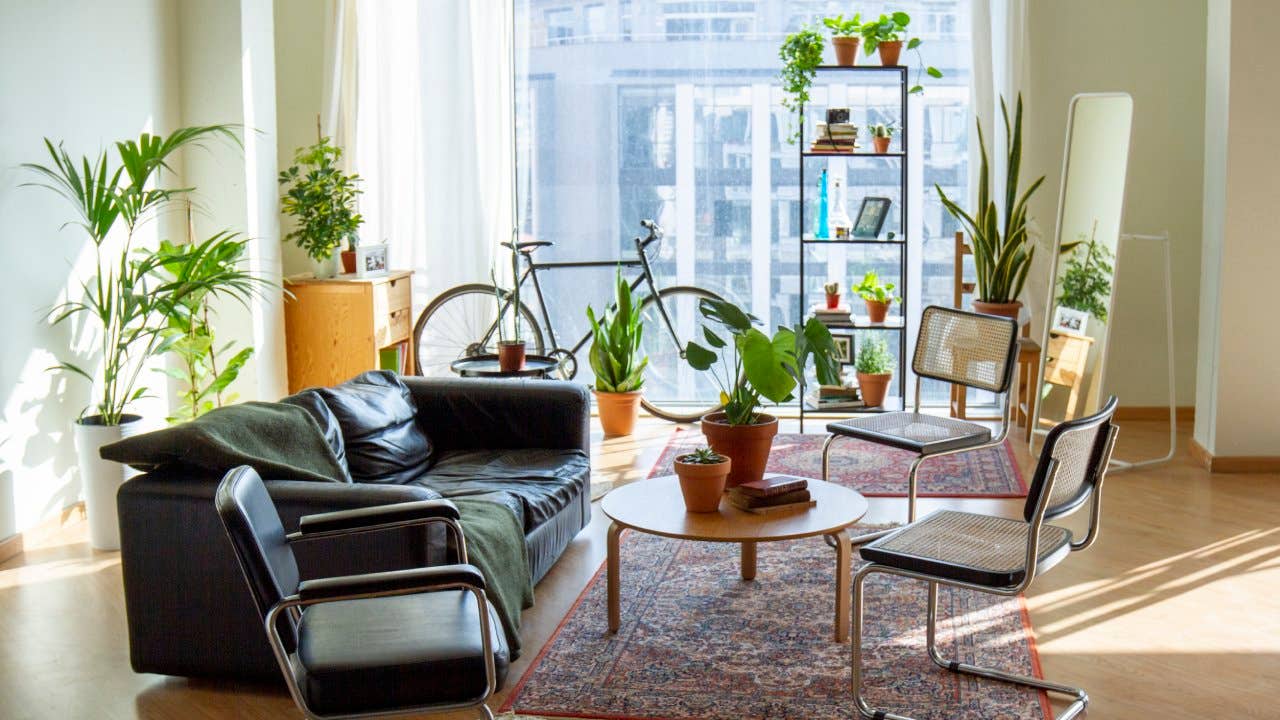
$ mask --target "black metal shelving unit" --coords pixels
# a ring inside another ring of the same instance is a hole
[[[903,299],[898,304],[898,316],[888,318],[885,323],[858,322],[856,313],[852,323],[827,323],[831,330],[894,332],[898,338],[897,398],[887,398],[884,407],[845,411],[827,412],[809,409],[804,390],[801,386],[799,409],[800,431],[804,432],[805,414],[827,417],[837,414],[845,416],[859,412],[882,412],[902,409],[905,403],[907,335],[906,330],[908,283],[907,229],[908,225],[908,99],[909,79],[907,66],[856,65],[852,66],[819,66],[817,70],[819,79],[825,74],[850,74],[855,77],[867,73],[895,73],[898,77],[900,100],[898,118],[900,151],[887,153],[861,152],[853,153],[810,151],[805,136],[805,123],[801,122],[798,145],[800,150],[799,175],[800,252],[799,271],[799,317],[808,317],[810,305],[807,299],[806,248],[811,245],[885,246],[899,248],[899,281],[896,288]],[[837,240],[806,237],[808,228],[805,198],[806,188],[806,163],[811,158],[832,158],[836,157],[857,159],[892,158],[898,160],[900,187],[899,203],[901,239],[887,240],[856,238]],[[851,310],[855,300],[850,298]]]

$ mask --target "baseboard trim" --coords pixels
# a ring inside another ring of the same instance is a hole
[[[1121,406],[1116,409],[1115,417],[1117,421],[1167,421],[1169,414],[1169,406]],[[1194,421],[1195,415],[1195,406],[1181,406],[1176,408],[1176,414],[1178,421]]]
[[[1190,443],[1190,453],[1197,463],[1212,473],[1223,474],[1237,474],[1280,473],[1280,456],[1216,456],[1211,453],[1192,437]]]
[[[23,537],[23,533],[17,533],[0,541],[0,563],[3,563],[10,559],[19,555],[24,551]]]

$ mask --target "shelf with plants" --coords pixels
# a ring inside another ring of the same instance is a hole
[[[860,151],[854,152],[828,151],[802,151],[801,155],[806,158],[815,157],[833,157],[856,158],[906,158],[906,153],[902,151],[881,153]]]

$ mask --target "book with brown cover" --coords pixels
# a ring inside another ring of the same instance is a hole
[[[802,490],[807,488],[808,482],[806,478],[777,474],[769,474],[760,480],[741,484],[735,488],[743,494],[754,497],[770,497],[790,492],[796,490]]]
[[[731,503],[742,509],[746,509],[808,501],[812,497],[807,489],[800,489],[768,497],[757,497],[744,494],[736,488],[728,492],[728,498]]]

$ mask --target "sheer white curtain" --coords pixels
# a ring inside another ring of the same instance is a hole
[[[366,181],[361,203],[366,239],[389,242],[392,266],[415,270],[415,307],[420,309],[429,299],[457,283],[487,280],[497,242],[508,239],[514,223],[511,43],[511,11],[508,2],[452,0],[424,3],[405,0],[355,0],[357,13],[356,169]]]

